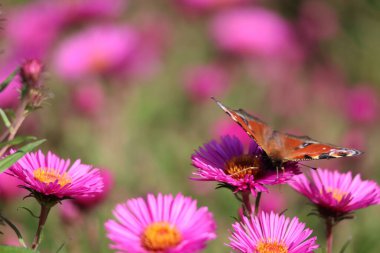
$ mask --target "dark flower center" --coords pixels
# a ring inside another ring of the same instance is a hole
[[[226,167],[225,172],[235,179],[242,179],[247,175],[251,175],[256,176],[260,171],[261,164],[261,160],[259,156],[246,154],[238,157],[234,157],[226,163]]]

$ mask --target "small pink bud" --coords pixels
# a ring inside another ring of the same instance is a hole
[[[36,59],[30,59],[32,60],[27,60],[21,67],[20,74],[22,79],[24,83],[31,87],[35,88],[39,87],[39,81],[43,68],[42,62]]]

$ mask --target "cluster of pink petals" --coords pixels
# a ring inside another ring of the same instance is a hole
[[[110,247],[121,252],[147,253],[151,252],[142,247],[141,237],[145,229],[150,225],[157,222],[166,222],[177,229],[181,235],[181,242],[174,247],[163,250],[162,252],[173,253],[192,253],[198,252],[203,249],[208,241],[216,237],[215,232],[216,226],[212,215],[206,207],[197,208],[196,201],[179,193],[176,196],[166,195],[159,193],[157,197],[149,193],[146,200],[142,198],[130,199],[124,204],[117,205],[113,213],[117,220],[110,220],[105,223],[108,237],[112,242]]]
[[[319,247],[316,243],[316,237],[308,238],[313,232],[311,229],[305,228],[305,224],[300,222],[297,217],[290,219],[282,215],[276,214],[272,212],[270,213],[260,212],[257,216],[253,215],[250,217],[243,217],[243,221],[241,223],[237,222],[233,224],[233,229],[229,245],[231,248],[237,252],[246,253],[253,253],[262,252],[257,249],[261,242],[270,244],[273,243],[282,245],[286,251],[282,251],[280,252],[297,253],[310,253]],[[263,251],[266,252],[278,252],[276,251]]]
[[[266,185],[271,185],[287,183],[293,176],[300,173],[298,166],[294,163],[284,163],[284,171],[277,172],[275,168],[270,168],[265,166],[265,160],[263,156],[263,152],[253,140],[250,143],[248,152],[244,152],[244,147],[241,141],[236,136],[223,136],[220,143],[214,140],[211,141],[198,149],[192,156],[192,165],[198,170],[192,174],[198,177],[193,180],[206,181],[216,181],[230,186],[234,188],[234,191],[249,191],[256,196],[256,192],[267,191]],[[226,165],[231,159],[243,156],[244,155],[250,155],[259,159],[262,159],[263,168],[258,168],[263,172],[257,177],[247,174],[242,178],[237,179],[233,177],[226,172]]]
[[[76,160],[72,165],[69,159],[65,160],[50,152],[45,155],[40,150],[37,152],[28,153],[10,168],[6,172],[22,181],[22,186],[45,196],[53,196],[60,199],[63,198],[73,198],[95,194],[103,190],[103,182],[98,169],[93,169],[93,166],[82,164],[80,160]],[[47,171],[53,171],[58,172],[60,176],[65,175],[71,181],[61,187],[58,180],[48,183],[40,181],[34,177],[34,171],[40,169]]]
[[[311,171],[311,181],[304,174],[294,177],[293,181],[289,183],[291,187],[301,194],[305,196],[312,202],[319,207],[328,212],[326,215],[337,216],[343,215],[359,209],[374,205],[380,204],[380,188],[376,182],[372,181],[362,180],[359,174],[353,178],[351,172],[345,173],[340,173],[337,171],[332,171],[325,169],[318,169],[315,171]]]

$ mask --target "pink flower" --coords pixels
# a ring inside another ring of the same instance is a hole
[[[93,194],[95,195],[89,196],[82,196],[75,198],[75,199],[71,201],[82,210],[88,210],[93,208],[105,201],[105,200],[109,195],[112,189],[114,184],[114,180],[112,175],[110,171],[105,169],[101,169],[99,170],[104,186],[103,191]]]
[[[295,176],[293,181],[289,183],[292,188],[306,197],[317,206],[320,214],[325,217],[333,217],[337,222],[353,211],[373,205],[380,204],[380,187],[373,181],[361,180],[360,175],[356,175],[353,179],[351,172],[345,173],[340,173],[337,171],[331,171],[324,169],[319,169],[315,171],[311,171],[311,181],[304,175]]]
[[[11,176],[6,173],[0,173],[0,200],[3,201],[8,201],[13,199],[23,194],[24,190],[23,190],[18,187],[22,182],[19,180]]]
[[[219,97],[225,93],[228,88],[229,84],[229,77],[226,71],[221,67],[217,65],[206,65],[202,66],[194,67],[186,71],[184,81],[185,89],[190,98],[196,101],[209,101],[210,97],[214,96]]]
[[[347,92],[346,96],[346,100],[345,107],[347,116],[350,120],[361,123],[372,123],[378,118],[379,110],[379,104],[378,100],[377,91],[369,86],[359,86],[354,88]]]
[[[125,204],[121,204],[117,205],[113,212],[117,220],[110,220],[105,223],[108,237],[113,243],[109,246],[119,252],[150,253],[148,252],[177,253],[195,253],[205,248],[208,241],[216,237],[215,232],[216,226],[212,214],[208,211],[207,207],[202,207],[198,209],[196,201],[179,194],[174,197],[170,194],[166,195],[159,193],[157,197],[149,193],[146,200],[140,198],[128,200]]]
[[[219,136],[223,136],[228,135],[237,137],[243,144],[244,146],[248,146],[252,142],[252,138],[237,124],[229,119],[225,119],[225,117],[223,117],[223,119],[217,121],[214,125],[211,130],[211,132],[214,136],[215,139]]]
[[[316,243],[316,237],[309,238],[313,231],[311,229],[305,228],[305,224],[299,221],[299,220],[296,216],[292,219],[288,218],[283,215],[279,215],[272,212],[270,213],[260,212],[257,216],[253,215],[250,217],[243,217],[243,221],[234,223],[229,246],[236,252],[247,253],[270,252],[306,253],[310,253],[319,247]]]
[[[299,44],[296,39],[293,31],[290,25],[281,17],[269,10],[258,8],[241,8],[224,11],[218,14],[211,24],[211,35],[215,42],[218,48],[224,51],[242,56],[256,56],[262,58],[273,58],[298,59],[303,56],[299,48]]]
[[[135,49],[137,42],[136,34],[134,30],[126,25],[122,26],[103,25],[88,28],[64,40],[59,47],[55,57],[55,67],[58,74],[64,78],[69,79],[78,79],[86,77],[96,76],[114,72],[123,66],[128,60]]]
[[[87,116],[95,116],[99,114],[104,106],[105,102],[105,95],[103,89],[101,85],[95,82],[96,83],[88,83],[75,87],[71,95],[72,102],[75,108],[81,113]]]
[[[28,153],[9,169],[6,172],[22,181],[22,186],[31,192],[31,194],[39,200],[47,197],[56,200],[79,197],[84,196],[93,195],[103,190],[103,183],[98,169],[94,169],[89,165],[81,164],[81,160],[76,160],[72,165],[69,159],[65,160],[60,158],[51,152],[48,152],[46,156],[40,151],[33,153]]]
[[[277,189],[274,189],[274,187],[267,192],[262,194],[260,204],[260,210],[267,212],[273,211],[274,212],[278,213],[283,212],[286,208],[286,200],[284,194]]]
[[[284,170],[279,172],[268,163],[267,157],[263,155],[263,152],[253,140],[250,143],[248,152],[244,151],[243,145],[237,137],[223,136],[219,144],[216,140],[211,141],[200,148],[192,155],[192,165],[198,170],[192,174],[198,176],[192,180],[207,181],[216,181],[220,183],[220,186],[230,188],[235,192],[239,191],[246,192],[250,192],[255,196],[257,191],[267,191],[266,185],[282,184],[287,182],[296,174],[300,173],[297,164],[292,162],[288,162],[284,164]]]

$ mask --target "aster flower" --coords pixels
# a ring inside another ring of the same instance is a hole
[[[70,166],[70,160],[65,160],[60,158],[51,152],[48,152],[46,156],[40,150],[37,152],[28,153],[10,168],[7,172],[22,181],[22,187],[30,191],[32,196],[36,197],[38,201],[57,201],[68,198],[73,198],[91,195],[102,191],[103,187],[103,182],[98,170],[89,165],[81,164],[81,160],[77,160]]]
[[[245,152],[241,141],[236,136],[225,136],[221,138],[220,143],[214,140],[206,144],[195,152],[192,156],[192,165],[197,168],[197,172],[192,173],[198,177],[192,179],[202,181],[216,181],[221,183],[221,185],[230,188],[235,192],[251,192],[254,196],[257,192],[267,191],[266,185],[270,185],[286,183],[296,174],[300,173],[297,164],[293,162],[285,162],[283,171],[276,171],[276,169],[271,167],[264,153],[252,139],[250,142],[248,152]]]
[[[332,217],[335,221],[335,222],[345,218],[350,212],[373,205],[380,204],[380,187],[373,181],[362,180],[359,174],[353,178],[351,172],[345,173],[340,173],[337,171],[331,171],[323,169],[319,169],[315,171],[311,171],[311,181],[309,181],[305,175],[301,175],[294,177],[294,181],[289,183],[292,188],[306,197],[317,206],[319,213],[324,217]]]
[[[117,220],[110,220],[105,223],[108,237],[112,242],[110,247],[121,252],[147,253],[151,252],[190,253],[198,252],[206,246],[206,242],[215,238],[215,224],[212,214],[208,211],[207,207],[202,207],[198,209],[196,201],[179,194],[174,197],[170,194],[168,195],[158,194],[157,198],[153,194],[148,194],[146,202],[143,198],[131,199],[124,204],[117,205],[113,212]]]
[[[295,253],[310,253],[319,247],[316,243],[316,237],[309,238],[313,231],[311,229],[305,228],[305,224],[299,221],[297,217],[291,219],[279,214],[262,212],[257,215],[258,216],[244,217],[243,218],[242,222],[237,222],[232,225],[233,227],[232,235],[230,237],[230,247],[237,252],[252,253],[280,252]]]

